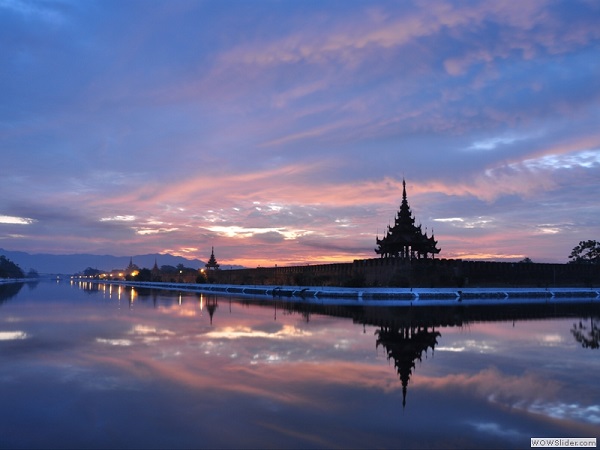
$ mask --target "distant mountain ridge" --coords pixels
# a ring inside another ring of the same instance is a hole
[[[197,259],[189,259],[168,254],[152,254],[124,256],[82,254],[59,255],[49,254],[30,254],[25,252],[4,250],[0,247],[0,254],[19,265],[24,272],[34,269],[41,274],[71,274],[82,272],[89,267],[105,271],[109,271],[113,269],[123,269],[128,266],[131,258],[139,268],[152,268],[156,260],[157,266],[167,265],[176,266],[181,263],[186,267],[197,269],[204,267],[205,262]]]

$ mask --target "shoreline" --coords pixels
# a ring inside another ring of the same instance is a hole
[[[397,304],[402,305],[462,304],[507,304],[530,303],[560,303],[600,301],[600,288],[495,288],[387,288],[383,287],[373,288],[322,287],[308,286],[274,286],[176,283],[85,280],[84,282],[111,284],[134,287],[211,294],[216,294],[279,299],[287,299],[291,301],[337,302],[354,304],[387,305]]]
[[[517,288],[502,287],[470,288],[408,288],[386,287],[356,288],[348,287],[286,286],[222,284],[169,283],[161,282],[140,282],[116,280],[76,279],[69,281],[99,284],[109,284],[141,288],[210,294],[234,295],[242,297],[309,302],[392,306],[393,305],[437,305],[482,304],[499,305],[508,304],[595,302],[600,302],[600,287],[583,288],[579,287]],[[31,279],[0,279],[0,285],[12,283],[24,283],[32,281]]]

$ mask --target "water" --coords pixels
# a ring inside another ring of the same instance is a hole
[[[600,437],[600,351],[597,347],[600,310],[597,306],[477,308],[468,307],[419,309],[373,308],[263,301],[186,293],[147,291],[101,285],[41,282],[36,285],[0,285],[0,448],[491,448],[530,448],[530,437]]]

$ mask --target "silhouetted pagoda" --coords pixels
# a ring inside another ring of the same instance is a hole
[[[130,257],[130,261],[128,266],[125,269],[125,273],[129,274],[130,275],[134,274],[135,272],[139,272],[140,268],[135,264],[133,262],[132,257]]]
[[[212,247],[211,254],[209,261],[205,264],[205,267],[210,270],[214,270],[218,269],[220,265],[218,264],[214,255],[214,247]]]
[[[430,254],[432,258],[440,252],[433,234],[429,238],[426,232],[422,232],[421,225],[416,226],[414,218],[407,200],[406,187],[405,181],[403,178],[403,195],[401,205],[393,226],[389,226],[385,235],[382,239],[376,238],[377,247],[374,251],[383,258],[399,258],[405,260],[428,258]]]
[[[160,270],[157,264],[157,260],[155,257],[155,262],[153,267],[151,270],[152,277],[153,281],[161,280],[160,279]]]

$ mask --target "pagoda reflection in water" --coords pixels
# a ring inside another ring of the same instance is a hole
[[[374,333],[377,336],[376,347],[382,346],[386,350],[387,354],[388,360],[394,360],[394,364],[402,384],[403,408],[406,404],[406,397],[408,384],[417,360],[422,361],[423,352],[426,356],[428,351],[431,347],[432,354],[441,334],[433,328],[430,330],[426,327],[421,326],[416,328],[412,327],[382,327]]]
[[[186,298],[192,298],[199,302],[208,312],[211,326],[215,319],[220,299],[228,301],[230,314],[232,303],[259,307],[274,308],[274,320],[277,320],[279,311],[285,315],[300,314],[307,323],[315,315],[327,316],[351,319],[356,324],[375,327],[376,348],[383,347],[389,361],[393,361],[395,369],[402,385],[403,407],[406,406],[407,389],[416,366],[416,361],[422,361],[424,355],[427,359],[429,348],[433,353],[441,337],[438,328],[463,327],[473,323],[498,322],[510,322],[565,318],[580,319],[578,323],[574,323],[570,333],[584,348],[595,349],[600,348],[600,301],[515,304],[509,305],[455,304],[428,306],[378,306],[338,304],[326,304],[304,300],[300,301],[277,299],[269,299],[265,297],[239,297],[187,292],[180,292],[143,288],[139,288],[137,294],[139,301],[152,300],[156,307],[157,301],[172,302]],[[82,290],[98,291],[98,284],[86,282],[79,285]]]
[[[585,348],[598,349],[600,340],[600,302],[593,302],[497,305],[463,304],[412,307],[408,306],[393,307],[377,306],[358,306],[325,304],[279,300],[275,301],[263,301],[255,298],[251,300],[237,300],[244,304],[268,306],[282,310],[288,314],[300,314],[307,323],[313,314],[327,316],[351,318],[353,322],[364,326],[375,326],[376,348],[382,347],[386,352],[387,360],[392,361],[402,385],[403,409],[406,405],[408,385],[416,367],[416,362],[426,358],[430,349],[433,354],[442,336],[437,329],[441,327],[464,327],[474,323],[507,322],[529,321],[580,317],[590,321],[589,327],[582,323],[574,324],[571,333]]]
[[[417,362],[427,358],[429,350],[433,353],[442,335],[437,329],[441,327],[463,327],[473,323],[526,321],[577,317],[591,319],[591,332],[584,326],[577,327],[574,323],[573,329],[577,328],[583,336],[582,338],[572,331],[575,338],[587,348],[597,348],[600,337],[597,324],[600,319],[600,302],[576,303],[494,305],[469,305],[459,304],[439,306],[404,306],[398,307],[322,304],[313,302],[286,300],[265,300],[261,298],[240,298],[233,300],[229,297],[229,302],[234,301],[250,306],[254,305],[274,308],[275,312],[274,319],[277,320],[277,310],[281,311],[285,314],[300,314],[307,323],[313,314],[344,318],[351,318],[354,323],[364,326],[375,326],[376,348],[382,347],[386,352],[387,360],[392,361],[402,385],[403,407],[406,406],[407,390]]]

